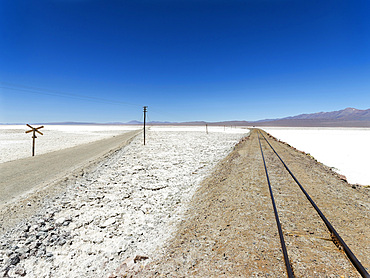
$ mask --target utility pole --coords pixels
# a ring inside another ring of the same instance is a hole
[[[145,132],[146,120],[147,106],[145,106],[143,107],[144,117],[144,126],[143,130],[144,138],[144,146],[146,142],[146,136]]]

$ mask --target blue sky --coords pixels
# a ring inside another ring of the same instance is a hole
[[[142,119],[142,106],[149,105],[149,119],[155,121],[189,121],[254,120],[283,117],[306,113],[337,110],[349,107],[370,109],[370,1],[365,1],[235,0],[152,0],[110,1],[64,0],[32,1],[0,0],[0,123],[67,121],[82,121],[105,122],[137,120]]]

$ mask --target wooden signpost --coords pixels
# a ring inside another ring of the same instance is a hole
[[[42,135],[44,134],[38,130],[45,127],[43,126],[42,126],[35,128],[28,124],[26,125],[30,128],[32,129],[27,131],[24,133],[28,133],[33,132],[33,137],[32,135],[33,140],[32,151],[32,156],[36,155],[35,154],[35,139],[37,138],[36,136],[36,132],[37,132]]]

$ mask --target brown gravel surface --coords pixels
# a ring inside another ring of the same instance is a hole
[[[206,179],[194,196],[183,221],[179,223],[177,233],[139,273],[127,271],[120,274],[126,277],[286,277],[285,267],[265,173],[258,141],[257,130],[252,130],[250,136],[242,140],[235,148],[216,168],[211,176]],[[338,249],[331,239],[330,234],[313,208],[267,144],[261,140],[273,191],[291,263],[296,277],[361,277],[343,252]],[[313,158],[267,136],[273,146],[312,198],[363,265],[369,272],[370,264],[370,219],[369,188],[352,186],[343,181],[327,167],[317,162]]]

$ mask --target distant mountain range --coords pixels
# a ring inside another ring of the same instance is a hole
[[[167,122],[153,121],[147,123],[150,125],[207,125],[231,126],[271,126],[294,127],[370,127],[370,109],[365,110],[361,110],[353,108],[347,108],[339,111],[312,113],[310,114],[303,114],[283,118],[273,119],[268,119],[256,121],[233,121],[211,122],[200,121],[186,122]],[[98,123],[86,122],[55,122],[53,123],[34,123],[32,124],[77,125],[95,125]],[[142,122],[134,120],[126,123],[118,122],[105,123],[99,125],[142,125]]]
[[[370,127],[370,109],[365,110],[361,110],[353,108],[347,108],[342,110],[329,112],[323,112],[308,114],[302,114],[295,116],[288,117],[277,119],[272,119],[257,121],[252,124],[259,126],[290,126],[295,127],[299,126],[306,127]]]
[[[370,127],[370,109],[364,110],[360,110],[353,108],[347,108],[342,110],[329,112],[323,112],[308,114],[301,114],[296,116],[274,119],[268,119],[256,121],[228,121],[208,123],[206,122],[196,122],[180,123],[183,125],[203,125],[207,124],[211,125],[242,126],[270,126],[293,127]]]
[[[347,108],[342,110],[329,112],[323,112],[308,114],[301,114],[296,116],[274,119],[268,119],[256,121],[228,121],[208,123],[206,122],[197,122],[177,123],[183,125],[203,125],[207,124],[211,125],[242,126],[271,126],[294,127],[370,127],[370,109],[365,110],[361,110],[353,108]]]
[[[347,108],[342,110],[330,112],[322,112],[310,114],[302,114],[297,116],[284,118],[282,119],[312,119],[310,120],[317,119],[325,119],[349,121],[355,120],[358,121],[369,121],[370,119],[370,109],[366,110],[360,110],[353,108]]]

